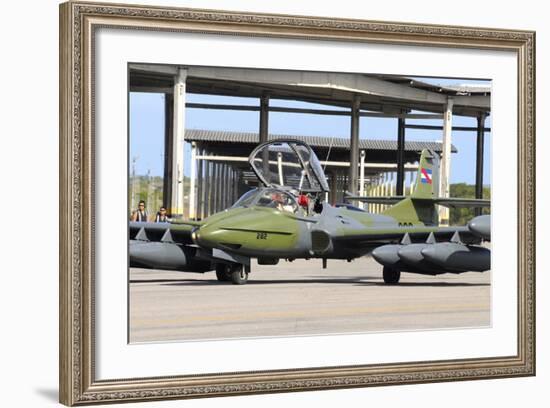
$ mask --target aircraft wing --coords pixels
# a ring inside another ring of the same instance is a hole
[[[490,207],[492,201],[484,199],[458,198],[453,197],[445,198],[440,197],[438,198],[427,198],[411,197],[412,200],[419,202],[427,202],[453,208],[466,207]],[[388,196],[370,197],[354,196],[348,195],[345,199],[377,204],[389,204],[387,205],[395,204],[408,197],[404,196]]]
[[[480,207],[486,208],[491,206],[491,200],[483,199],[478,199],[458,198],[450,197],[448,198],[435,198],[430,200],[436,204],[441,205],[447,207],[455,208],[464,207],[475,207],[482,208]],[[422,200],[422,199],[416,198],[413,200]]]
[[[489,215],[483,215],[474,218],[465,226],[455,226],[447,227],[429,226],[425,227],[411,226],[400,226],[396,228],[378,227],[370,228],[362,230],[348,231],[327,236],[325,242],[331,242],[337,247],[359,250],[363,249],[373,249],[381,245],[401,243],[401,244],[420,243],[452,242],[466,244],[479,244],[482,240],[491,241],[491,224]],[[321,236],[315,241],[321,243],[323,237]]]
[[[359,248],[366,247],[377,247],[375,246],[391,243],[399,243],[404,239],[414,243],[420,243],[425,242],[430,239],[431,234],[436,241],[450,241],[457,232],[460,241],[467,244],[480,242],[481,237],[473,232],[466,226],[458,227],[401,227],[392,229],[384,228],[370,228],[362,232],[350,233],[342,235],[333,235],[329,238],[335,243],[347,246]]]
[[[200,225],[200,222],[192,222],[169,223],[139,222],[129,222],[129,240],[161,242],[184,244],[192,244],[191,233],[194,228]]]
[[[391,205],[396,203],[406,198],[405,196],[376,196],[378,197],[373,196],[369,197],[365,196],[359,196],[345,195],[347,200],[359,201],[368,203],[379,204],[384,204]]]

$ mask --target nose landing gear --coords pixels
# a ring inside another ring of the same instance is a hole
[[[246,284],[248,279],[249,271],[244,265],[240,264],[216,264],[216,275],[217,279],[221,282],[230,282],[234,284],[239,285]]]

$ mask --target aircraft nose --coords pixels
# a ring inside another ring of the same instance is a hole
[[[194,228],[191,233],[191,238],[194,244],[201,247],[208,248],[216,248],[220,246],[220,244],[227,240],[228,231],[223,228],[223,223],[218,222],[212,223],[206,226]]]
[[[203,228],[197,227],[192,230],[191,234],[191,238],[194,244],[200,247],[206,247],[210,248],[214,247],[215,241],[213,238],[213,230],[210,228]],[[219,229],[218,234],[219,236]]]
[[[191,239],[194,244],[199,245],[200,231],[200,227],[194,227],[191,231]]]

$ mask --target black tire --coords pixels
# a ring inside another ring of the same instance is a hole
[[[247,283],[248,277],[248,273],[245,268],[244,265],[238,264],[231,267],[231,282],[236,285],[242,285]]]
[[[385,283],[393,285],[398,283],[400,279],[400,270],[398,269],[385,266],[383,269],[383,278]]]
[[[231,274],[230,265],[224,264],[216,264],[216,276],[219,282],[227,282],[231,281]]]

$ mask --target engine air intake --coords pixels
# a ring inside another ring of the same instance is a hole
[[[320,230],[316,230],[311,232],[312,249],[315,253],[322,253],[329,250],[331,244],[331,240],[329,235],[324,231]]]

